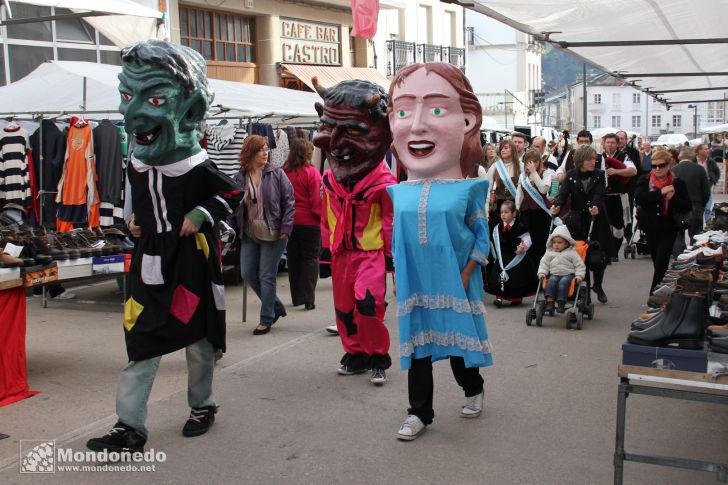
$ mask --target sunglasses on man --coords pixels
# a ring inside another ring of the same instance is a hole
[[[663,163],[659,164],[653,164],[651,165],[652,169],[658,170],[667,167],[668,164],[666,163]]]

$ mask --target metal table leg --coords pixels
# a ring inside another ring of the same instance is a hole
[[[626,413],[626,401],[628,394],[627,387],[623,378],[618,389],[617,417],[616,430],[616,437],[614,459],[614,485],[622,485],[623,481],[624,461],[624,457],[625,453],[624,448]]]
[[[242,315],[242,321],[244,324],[247,320],[247,296],[248,290],[247,283],[244,279],[243,282],[243,294]]]

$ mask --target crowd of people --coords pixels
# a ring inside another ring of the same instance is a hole
[[[623,131],[602,137],[600,155],[588,130],[577,133],[577,146],[565,145],[547,152],[547,140],[515,132],[496,147],[480,145],[482,109],[466,76],[448,63],[413,64],[397,72],[388,92],[370,81],[352,80],[325,89],[311,79],[323,102],[315,105],[321,124],[312,144],[326,153],[329,167],[323,174],[310,164],[312,149],[307,141],[297,139],[283,168],[268,163],[268,141],[253,134],[242,144],[239,172],[232,179],[218,170],[198,143],[197,128],[212,100],[202,56],[187,47],[151,40],[123,50],[120,92],[126,125],[136,131],[137,146],[128,171],[133,212],[128,229],[138,241],[130,269],[130,297],[125,303],[124,328],[129,364],[122,372],[117,392],[117,423],[106,435],[87,441],[90,450],[141,451],[147,441],[146,414],[148,397],[162,355],[185,347],[189,374],[188,403],[192,411],[181,432],[189,438],[207,433],[219,409],[211,389],[215,358],[225,351],[225,297],[220,264],[218,225],[227,219],[240,236],[241,273],[260,300],[260,321],[252,334],[264,336],[287,311],[275,289],[279,262],[287,247],[292,304],[314,310],[317,276],[333,278],[333,315],[344,352],[336,371],[345,377],[370,372],[370,383],[379,386],[387,382],[386,371],[391,365],[389,330],[385,324],[387,273],[394,273],[401,369],[408,371],[409,409],[396,435],[399,440],[414,441],[434,420],[432,363],[447,359],[466,400],[458,413],[464,418],[478,418],[483,410],[484,382],[479,369],[493,364],[485,317],[485,292],[495,295],[495,305],[516,304],[535,292],[540,278],[546,281],[547,304],[563,309],[571,279],[588,279],[600,303],[608,302],[602,285],[607,264],[617,261],[621,244],[635,230],[632,214],[635,203],[640,227],[647,233],[657,282],[684,228],[692,238],[701,228],[715,173],[703,147],[683,147],[676,155],[648,146],[636,147]],[[591,242],[585,265],[573,254],[577,239]],[[390,151],[407,177],[398,181],[386,161]],[[163,79],[172,95],[162,99],[148,79]],[[159,124],[165,136],[140,131]]]
[[[574,147],[566,139],[547,151],[547,142],[541,137],[534,137],[529,148],[527,136],[516,132],[495,146],[489,144],[484,147],[485,152],[479,176],[490,181],[488,206],[493,254],[487,272],[487,291],[496,296],[495,305],[500,308],[506,300],[513,305],[521,303],[523,297],[535,293],[536,268],[547,250],[547,239],[555,227],[564,222],[574,239],[595,242],[604,258],[590,258],[589,273],[592,289],[601,303],[609,302],[602,283],[607,265],[618,262],[621,246],[632,239],[633,232],[639,230],[654,264],[654,276],[649,291],[650,296],[666,270],[670,259],[684,250],[687,236],[691,240],[711,220],[712,188],[721,176],[716,157],[723,154],[711,152],[708,144],[681,147],[653,146],[649,139],[636,141],[623,131],[603,135],[596,150],[591,132],[584,130],[577,134]],[[495,152],[494,157],[487,154],[492,147]]]

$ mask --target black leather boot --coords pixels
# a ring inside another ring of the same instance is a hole
[[[664,312],[659,312],[654,314],[651,318],[645,320],[641,320],[633,321],[631,325],[631,330],[645,330],[655,325],[662,320],[664,316]]]
[[[655,346],[670,346],[693,349],[702,348],[704,333],[704,324],[706,313],[706,303],[704,297],[697,295],[687,295],[680,293],[674,293],[668,305],[660,322],[644,330],[637,330],[629,333],[628,342],[636,345]]]

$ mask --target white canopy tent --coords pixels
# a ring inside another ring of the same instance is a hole
[[[720,124],[722,125],[718,125],[707,128],[705,128],[701,130],[702,133],[711,134],[715,134],[728,133],[728,124]]]
[[[120,118],[118,111],[120,99],[118,90],[120,66],[81,62],[63,61],[52,61],[43,64],[23,79],[0,88],[0,116],[28,114],[57,114],[63,112],[67,114],[98,113],[110,118]],[[313,104],[321,99],[317,94],[275,87],[210,79],[210,83],[216,94],[210,114],[224,112],[225,116],[264,119],[270,122],[293,119],[297,122],[310,123],[319,121]]]
[[[689,141],[686,135],[682,134],[674,133],[669,134],[664,134],[660,135],[658,139],[652,144],[657,145],[667,145],[677,147],[683,146],[686,142],[690,142]]]
[[[653,96],[668,105],[713,101],[723,101],[724,94],[728,92],[728,41],[726,25],[726,2],[721,0],[597,0],[444,0],[484,14],[545,42],[566,50],[590,64]]]
[[[82,18],[101,32],[116,45],[123,47],[139,41],[151,39],[164,39],[167,34],[164,28],[163,13],[130,0],[0,0],[5,12],[6,19],[0,22],[0,26],[67,18]],[[46,7],[52,7],[70,10],[71,14],[61,14],[40,18],[20,18],[14,14],[13,4],[25,4]]]

